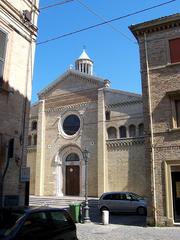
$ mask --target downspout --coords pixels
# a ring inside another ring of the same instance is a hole
[[[150,122],[151,140],[151,154],[152,166],[151,168],[152,176],[151,180],[152,178],[153,198],[153,207],[154,215],[155,227],[157,224],[157,217],[156,200],[156,193],[155,176],[155,166],[154,159],[155,161],[154,144],[154,140],[153,123],[152,110],[151,93],[151,87],[150,83],[149,68],[148,55],[147,42],[146,33],[144,33],[145,49],[146,64],[147,76],[148,92],[149,102],[148,100],[149,106]]]

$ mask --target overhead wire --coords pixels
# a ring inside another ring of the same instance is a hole
[[[75,0],[66,0],[53,4],[49,5],[39,8],[40,11],[43,10],[47,9],[58,6],[64,4],[74,1]]]
[[[92,9],[86,4],[80,0],[75,0],[90,12],[101,20],[106,21],[108,20],[106,19],[100,15]],[[128,39],[130,41],[136,44],[138,42],[133,41],[132,39],[122,32],[117,28],[110,23],[108,22],[107,24],[115,31],[119,33],[124,37]]]
[[[67,33],[61,35],[53,38],[38,42],[37,41],[37,45],[40,45],[45,44],[49,42],[53,41],[69,36],[91,29],[107,24],[112,23],[110,22],[118,21],[118,20],[126,18],[131,16],[136,15],[140,13],[148,11],[171,3],[176,1],[178,0],[170,0],[157,5],[153,5],[153,6],[136,11],[122,16],[105,21],[102,22],[97,24],[93,25],[77,30]]]

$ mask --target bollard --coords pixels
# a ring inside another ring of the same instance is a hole
[[[109,224],[109,211],[107,210],[103,210],[102,213],[102,224],[106,225]]]

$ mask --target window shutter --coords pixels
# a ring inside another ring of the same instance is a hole
[[[180,38],[175,39],[169,40],[170,53],[171,63],[173,63],[180,62]]]
[[[1,30],[0,31],[0,86],[2,85],[3,79],[3,73],[5,58],[6,46],[7,38],[7,34]]]

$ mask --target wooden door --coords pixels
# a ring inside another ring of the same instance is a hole
[[[80,185],[79,182],[79,166],[66,166],[66,195],[69,195],[78,196],[79,194],[80,187],[78,186]]]
[[[179,223],[180,221],[180,172],[172,172],[172,182],[173,198],[173,203],[174,217],[174,221]]]

